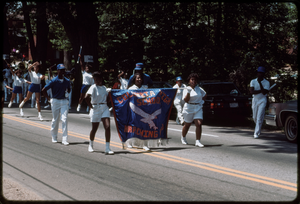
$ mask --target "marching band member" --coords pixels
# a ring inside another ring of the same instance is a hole
[[[254,139],[258,138],[261,132],[261,129],[264,119],[265,110],[267,102],[267,95],[269,92],[270,86],[270,82],[268,81],[264,78],[265,72],[265,67],[258,67],[257,72],[257,78],[252,80],[251,79],[249,91],[253,96],[252,103],[253,119],[256,125],[255,124]]]
[[[93,77],[91,71],[91,65],[87,64],[86,63],[85,67],[83,66],[81,58],[81,56],[79,53],[80,62],[81,66],[82,78],[82,83],[81,92],[78,105],[77,107],[77,111],[79,112],[81,108],[81,105],[85,97],[85,95],[87,91],[94,82]],[[88,111],[88,106],[87,108],[87,113]]]
[[[105,87],[103,84],[103,76],[99,73],[101,72],[95,72],[93,73],[93,77],[95,84],[91,85],[90,87],[86,93],[85,99],[87,103],[90,108],[90,120],[92,124],[92,129],[90,133],[90,138],[88,150],[89,152],[93,152],[94,151],[93,146],[94,139],[100,123],[101,120],[102,122],[105,130],[105,134],[106,144],[105,154],[113,155],[114,153],[110,148],[110,140],[111,136],[110,127],[110,114],[109,109],[107,105],[107,101],[109,100],[108,94],[110,90],[110,89]]]
[[[69,103],[67,99],[68,95],[70,91],[70,81],[65,76],[64,78],[65,70],[65,66],[62,64],[58,64],[57,67],[57,76],[50,81],[42,90],[45,97],[47,97],[47,98],[49,102],[50,100],[53,119],[52,118],[51,129],[52,141],[53,143],[57,143],[57,137],[59,124],[59,120],[63,121],[62,122],[62,144],[65,145],[69,145],[68,140],[67,142],[68,134],[68,115],[69,109],[68,107]],[[51,101],[50,98],[47,92],[51,87],[53,99],[52,97]]]
[[[184,101],[182,97],[183,91],[184,90],[178,88],[185,88],[186,86],[186,85],[182,83],[182,79],[179,75],[179,77],[176,77],[176,85],[175,85],[172,87],[178,89],[174,101],[174,106],[176,107],[177,111],[177,116],[176,120],[177,124],[179,124],[183,125],[184,121],[182,113],[183,106],[185,102]]]
[[[143,85],[143,77],[142,73],[135,73],[135,74],[132,79],[133,84],[132,86],[127,89],[129,90],[146,89],[149,87],[147,85]],[[150,151],[149,147],[148,146],[148,142],[149,141],[145,140],[143,142],[143,149],[146,151]],[[129,139],[128,143],[127,141],[127,146],[128,148],[132,148],[132,141]]]
[[[196,128],[196,141],[195,146],[200,147],[204,147],[204,145],[200,143],[201,136],[202,132],[203,114],[202,106],[207,96],[205,91],[200,87],[197,85],[199,77],[197,73],[193,73],[189,75],[188,80],[190,86],[186,87],[188,88],[183,90],[183,98],[186,103],[184,105],[183,109],[184,127],[183,125],[181,140],[182,144],[188,144],[186,138],[187,133],[193,121],[194,121]]]
[[[40,100],[40,96],[41,88],[40,83],[41,85],[41,80],[43,80],[45,76],[38,72],[40,71],[41,65],[38,63],[40,62],[36,62],[34,63],[28,67],[28,71],[31,79],[31,84],[28,91],[26,98],[23,100],[19,106],[19,108],[23,108],[24,104],[30,99],[33,93],[35,93],[37,106],[38,110],[38,118],[41,120],[43,120],[41,113]],[[34,71],[32,71],[32,67],[34,67]]]

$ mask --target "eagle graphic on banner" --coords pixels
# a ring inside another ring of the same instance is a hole
[[[149,127],[154,129],[155,130],[159,129],[158,128],[154,123],[153,120],[156,119],[157,119],[157,115],[161,114],[161,108],[155,111],[154,113],[150,114],[149,114],[145,112],[141,109],[135,105],[131,102],[129,104],[131,109],[132,109],[133,112],[143,117],[140,121],[145,122],[143,123],[148,123]]]

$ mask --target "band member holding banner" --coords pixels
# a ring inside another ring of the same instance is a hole
[[[51,104],[52,115],[53,117],[51,125],[51,129],[52,141],[53,143],[57,143],[57,139],[59,123],[60,119],[62,122],[62,144],[65,145],[69,145],[68,140],[67,142],[68,134],[68,110],[69,112],[67,96],[70,91],[70,81],[65,76],[64,78],[65,70],[65,66],[62,64],[58,64],[57,67],[57,76],[50,81],[42,90],[44,95],[48,100]],[[50,97],[47,93],[47,89],[48,91],[51,87],[52,93],[52,97],[53,97],[50,101]]]
[[[197,73],[193,73],[189,75],[188,80],[190,86],[186,87],[188,88],[183,90],[183,98],[186,103],[185,103],[183,108],[184,126],[183,125],[181,140],[182,144],[188,144],[186,138],[186,136],[191,125],[193,121],[194,121],[196,128],[196,141],[195,146],[200,147],[204,147],[204,145],[200,143],[201,136],[202,132],[203,112],[202,107],[207,96],[205,91],[200,87],[198,85],[197,86],[199,77]]]
[[[183,91],[183,89],[178,89],[181,88],[185,88],[186,86],[186,85],[182,83],[182,79],[180,75],[179,77],[176,77],[176,85],[175,85],[172,87],[177,89],[177,93],[174,100],[174,106],[176,107],[177,111],[177,116],[176,120],[177,124],[179,124],[183,125],[184,121],[182,113],[183,106],[185,102],[184,101],[182,97]]]
[[[127,89],[130,90],[143,89],[147,89],[148,87],[147,85],[143,85],[143,75],[140,73],[135,73],[134,77],[133,75],[132,81],[134,84],[130,87]],[[149,141],[145,140],[143,142],[143,149],[146,151],[150,151],[149,147],[148,146],[148,142]],[[132,140],[128,140],[127,142],[127,146],[128,148],[132,148],[132,142],[133,144]]]
[[[148,74],[143,73],[143,69],[144,65],[143,63],[136,63],[136,66],[134,70],[134,74],[137,73],[138,73],[142,74],[143,81],[143,85],[147,85],[150,89],[153,85],[153,82],[151,78]],[[128,88],[134,84],[133,81],[133,79],[134,75],[131,75],[128,81]]]
[[[42,81],[45,77],[45,75],[42,75],[39,71],[41,67],[42,66],[38,63],[40,62],[36,62],[34,63],[28,67],[28,71],[31,79],[31,84],[28,91],[26,98],[23,100],[19,106],[19,108],[23,108],[24,104],[30,99],[33,93],[35,93],[37,106],[38,110],[38,118],[41,120],[43,120],[41,113],[40,99],[41,85],[41,79]],[[34,69],[34,71],[32,71],[32,66]]]
[[[113,155],[115,153],[114,152],[110,150],[110,139],[111,135],[110,128],[110,114],[109,109],[107,105],[108,98],[108,94],[111,90],[103,85],[103,79],[102,75],[98,72],[94,72],[93,77],[95,84],[91,85],[86,94],[85,99],[87,103],[90,108],[90,120],[92,124],[92,129],[90,133],[90,138],[88,150],[89,152],[93,152],[94,151],[93,146],[95,135],[98,129],[100,122],[101,120],[102,122],[105,130],[105,134],[106,144],[105,154]]]
[[[82,84],[80,96],[79,101],[77,108],[78,113],[79,112],[81,108],[81,105],[85,97],[85,95],[87,91],[94,82],[93,77],[91,71],[92,66],[88,64],[87,63],[84,67],[81,59],[81,55],[79,53],[81,67],[82,75]],[[87,109],[88,111],[88,106]]]
[[[257,78],[252,80],[251,79],[249,91],[253,96],[252,103],[253,119],[256,125],[255,128],[254,134],[254,138],[258,138],[261,132],[261,128],[264,120],[265,110],[267,102],[267,94],[269,93],[270,85],[269,81],[268,81],[264,78],[265,72],[265,67],[260,66],[262,67],[258,67],[257,72]]]

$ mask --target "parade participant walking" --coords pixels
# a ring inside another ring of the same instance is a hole
[[[138,73],[142,74],[143,81],[143,85],[147,85],[150,89],[153,85],[153,82],[149,75],[144,73],[143,72],[143,67],[144,67],[143,63],[136,63],[136,66],[134,70],[134,73]],[[134,85],[133,79],[134,75],[131,75],[128,81],[128,87],[131,87],[133,83]]]
[[[12,105],[15,98],[18,93],[19,96],[19,101],[22,101],[22,91],[23,83],[24,85],[27,81],[22,78],[22,71],[20,70],[19,69],[14,72],[12,68],[11,68],[9,64],[8,65],[11,71],[13,80],[13,84],[14,86],[11,99],[9,105],[8,103],[8,107],[11,108]],[[24,109],[20,108],[20,115],[23,116],[24,116],[23,110]],[[27,82],[30,83],[32,82]]]
[[[81,59],[81,55],[79,53],[80,62],[81,66],[82,78],[82,84],[80,96],[79,101],[77,108],[78,113],[79,112],[81,108],[81,105],[85,97],[85,95],[87,91],[94,82],[93,77],[91,71],[92,66],[88,64],[87,63],[84,67]],[[87,108],[87,113],[88,111],[88,106]]]
[[[105,87],[103,84],[103,78],[100,72],[94,72],[93,77],[95,84],[92,85],[88,90],[86,94],[85,99],[87,103],[90,108],[90,120],[92,124],[92,129],[90,133],[90,138],[88,150],[89,152],[93,152],[94,150],[93,148],[95,135],[98,129],[100,122],[101,121],[102,121],[105,132],[106,145],[105,154],[113,155],[115,153],[114,152],[110,150],[110,140],[111,136],[110,127],[110,114],[109,109],[107,105],[107,103],[109,99],[108,94],[110,90],[110,89]]]
[[[127,71],[126,73],[124,73],[123,69],[120,74],[118,76],[118,80],[119,80],[121,84],[120,89],[127,89],[128,85],[128,75]],[[123,75],[124,77],[124,78],[122,77]]]
[[[128,90],[147,89],[148,87],[147,85],[143,85],[143,77],[142,73],[138,73],[140,72],[136,73],[135,72],[134,78],[133,76],[132,81],[135,84],[128,88]],[[150,151],[150,148],[148,146],[148,142],[149,141],[145,140],[143,142],[143,149],[146,151]],[[133,144],[133,143],[132,139],[128,139],[130,140],[127,140],[127,146],[128,148],[132,148]]]
[[[255,123],[254,138],[258,138],[259,137],[261,133],[261,129],[264,119],[265,110],[267,102],[267,95],[269,91],[270,87],[270,83],[265,78],[264,80],[265,71],[265,67],[260,66],[262,67],[258,67],[257,72],[257,78],[252,80],[251,79],[249,91],[253,96],[252,103],[253,119]]]
[[[28,67],[28,69],[30,76],[31,80],[31,84],[29,88],[29,90],[26,97],[21,103],[19,106],[19,108],[23,108],[24,104],[30,99],[33,93],[35,93],[37,106],[38,110],[38,118],[41,120],[43,120],[41,113],[40,100],[41,85],[41,80],[43,80],[45,76],[38,72],[40,71],[41,65],[38,63],[40,62],[36,62],[34,63]],[[32,66],[34,69],[34,71],[32,71]]]
[[[62,122],[62,144],[65,145],[69,145],[68,140],[67,142],[68,136],[68,114],[69,110],[68,105],[69,103],[67,99],[68,95],[70,91],[70,81],[65,76],[64,78],[65,70],[65,66],[62,64],[58,64],[57,67],[57,76],[50,81],[42,90],[44,95],[51,103],[51,107],[53,119],[52,118],[51,129],[52,141],[53,143],[57,143],[57,137],[58,133],[59,121],[60,119]],[[47,92],[51,87],[53,99],[51,99],[47,93]]]
[[[197,73],[193,73],[189,75],[188,80],[189,85],[183,92],[183,98],[186,103],[184,105],[183,109],[184,127],[183,125],[181,140],[182,144],[188,144],[186,138],[186,136],[191,125],[193,121],[194,122],[196,127],[196,141],[195,146],[200,147],[204,147],[204,145],[200,143],[201,136],[202,134],[203,112],[202,107],[207,96],[205,91],[200,87],[198,85],[197,86],[199,77]]]
[[[182,113],[184,103],[185,103],[182,97],[183,91],[183,89],[178,89],[181,88],[186,88],[186,85],[182,83],[182,79],[181,76],[177,77],[176,78],[176,85],[175,85],[172,87],[177,89],[177,93],[174,100],[174,106],[176,107],[177,111],[177,116],[176,120],[177,124],[179,124],[183,125],[184,123],[184,121]]]

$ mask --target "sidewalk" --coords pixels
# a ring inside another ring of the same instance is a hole
[[[3,195],[5,199],[10,200],[43,200],[42,198],[32,191],[16,182],[11,179],[7,178],[3,178],[2,185],[3,191]]]

